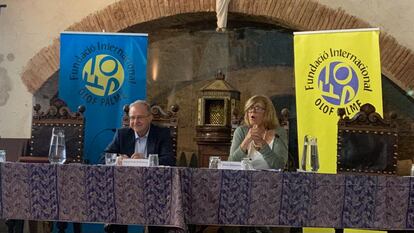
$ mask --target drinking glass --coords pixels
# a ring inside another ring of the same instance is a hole
[[[152,167],[159,166],[159,163],[158,154],[149,154],[148,159],[148,163],[149,167]]]
[[[105,164],[108,165],[115,165],[116,163],[117,154],[115,153],[105,153]]]
[[[63,164],[66,160],[66,154],[65,139],[64,130],[60,128],[56,127],[54,127],[52,131],[52,135],[50,143],[49,156],[48,156],[50,164]]]
[[[221,160],[219,156],[210,156],[209,159],[209,168],[212,169],[216,169],[220,168],[221,162]]]
[[[253,170],[252,162],[250,158],[243,158],[243,160],[241,162],[241,166],[242,170]]]
[[[0,161],[1,163],[6,162],[6,151],[4,150],[0,150]]]
[[[410,175],[413,176],[414,176],[414,164],[412,164],[411,169]]]

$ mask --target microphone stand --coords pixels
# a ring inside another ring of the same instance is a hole
[[[290,170],[289,164],[289,160],[295,165],[294,163],[295,159],[291,153],[289,151],[287,144],[282,140],[278,134],[275,134],[275,138],[277,138],[281,143],[286,150],[288,154],[288,160],[286,165],[288,166],[285,169],[285,170],[290,171],[289,168]],[[297,170],[292,170],[295,171]]]
[[[105,132],[108,131],[116,132],[116,128],[107,128],[100,130],[92,139],[90,144],[89,144],[90,146],[85,154],[88,155],[95,142],[98,137],[99,136]],[[84,160],[85,165],[86,164],[89,164],[89,160]]]

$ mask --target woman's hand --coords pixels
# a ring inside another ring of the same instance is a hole
[[[246,153],[247,153],[248,147],[252,140],[251,133],[251,128],[250,128],[244,139],[240,145],[241,150]]]
[[[257,127],[257,125],[254,125],[250,130],[251,135],[251,139],[253,140],[255,148],[260,150],[266,143],[264,136],[265,137],[266,130],[263,128]]]

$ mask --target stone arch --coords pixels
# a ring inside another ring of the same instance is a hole
[[[312,0],[273,0],[265,1],[243,0],[231,0],[229,7],[229,14],[240,14],[256,21],[269,23],[282,26],[296,30],[318,30],[363,28],[372,27],[369,23],[347,13],[342,9],[333,9]],[[81,31],[100,32],[104,30],[108,32],[117,32],[134,25],[177,15],[196,13],[215,13],[215,0],[188,0],[184,1],[172,0],[159,1],[137,0],[120,0],[70,26],[66,31]],[[404,90],[408,90],[414,88],[414,52],[399,44],[396,39],[386,33],[381,32],[380,39],[382,73]],[[59,70],[59,53],[60,41],[57,37],[50,46],[44,47],[31,59],[25,67],[21,79],[31,93],[35,93],[51,76]]]

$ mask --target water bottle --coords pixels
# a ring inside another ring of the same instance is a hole
[[[319,157],[318,153],[317,138],[315,137],[311,139],[310,144],[310,156],[311,168],[313,172],[317,172],[319,169]]]
[[[49,155],[49,162],[52,164],[63,164],[66,160],[66,154],[65,139],[64,130],[60,128],[56,127],[54,127],[52,131],[52,135],[50,144]]]
[[[307,159],[308,155],[308,135],[305,135],[304,138],[304,143],[302,155],[301,166],[301,170],[306,171],[309,166],[309,159]]]
[[[319,169],[319,158],[317,142],[317,138],[309,135],[304,136],[304,146],[302,154],[301,168],[303,171],[307,171],[312,170],[310,171],[317,172]]]

